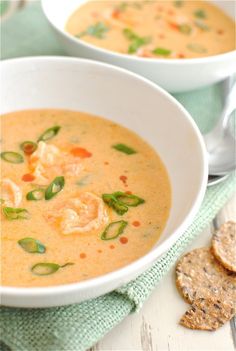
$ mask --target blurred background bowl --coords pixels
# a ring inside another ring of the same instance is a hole
[[[219,81],[230,75],[236,71],[236,50],[230,52],[218,55],[201,58],[187,59],[158,59],[142,58],[129,55],[121,54],[103,49],[92,45],[74,37],[65,31],[65,25],[70,15],[86,0],[41,0],[43,10],[48,20],[66,52],[72,56],[87,58],[104,62],[119,66],[128,69],[145,77],[156,83],[170,92],[178,92],[196,89]],[[235,8],[236,4],[234,0],[216,0],[211,1],[218,6],[235,20]]]

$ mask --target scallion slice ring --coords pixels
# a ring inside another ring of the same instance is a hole
[[[112,222],[106,227],[101,236],[101,239],[104,240],[111,240],[115,239],[120,235],[122,234],[125,228],[128,224],[128,222],[123,220],[119,220],[121,221]]]
[[[58,176],[60,177],[56,177],[53,181],[48,187],[45,192],[45,199],[48,200],[52,199],[53,197],[63,189],[65,182],[65,181],[63,176]]]
[[[41,188],[37,188],[39,189],[35,189],[27,193],[26,198],[27,200],[32,201],[38,201],[43,199],[45,195],[45,190]]]
[[[63,268],[70,265],[73,265],[74,263],[69,262],[63,265],[55,264],[57,263],[45,262],[40,262],[42,263],[37,263],[31,267],[31,272],[36,275],[40,276],[44,276],[52,274],[56,272],[61,268]]]
[[[30,237],[25,237],[27,238],[20,239],[18,242],[18,243],[22,248],[25,251],[29,253],[41,253],[39,254],[45,253],[46,249],[46,248],[40,241]]]
[[[44,141],[44,142],[51,139],[52,138],[57,135],[59,131],[61,128],[61,127],[57,125],[55,126],[54,126],[48,129],[38,138],[38,142],[40,141]]]
[[[2,152],[0,155],[3,160],[7,162],[16,164],[23,163],[24,161],[24,159],[22,155],[18,153],[10,151],[4,151],[6,152]]]

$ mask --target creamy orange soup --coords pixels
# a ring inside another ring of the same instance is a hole
[[[1,117],[2,128],[1,173],[1,213],[2,235],[1,281],[4,286],[22,286],[27,287],[55,285],[76,282],[95,277],[115,270],[126,265],[144,255],[154,246],[161,234],[168,218],[171,202],[171,194],[170,185],[165,167],[156,152],[137,135],[123,127],[105,119],[78,112],[59,110],[28,110],[6,114]]]
[[[215,6],[206,1],[171,1],[167,0],[163,1],[88,1],[77,9],[69,18],[65,30],[77,38],[104,49],[137,56],[151,58],[194,58],[215,55],[231,51],[235,49],[235,22],[222,11]]]

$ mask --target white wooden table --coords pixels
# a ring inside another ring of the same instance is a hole
[[[90,351],[99,351],[111,350],[124,351],[128,350],[137,351],[141,350],[146,351],[232,351],[236,350],[236,334],[235,321],[233,320],[214,332],[198,331],[193,331],[178,325],[179,319],[189,306],[179,295],[175,285],[174,276],[174,268],[169,273],[161,282],[144,305],[141,311],[128,317],[108,334],[97,344]],[[205,246],[209,244],[212,230],[227,220],[236,220],[236,194],[220,212],[212,223],[206,229],[186,250],[187,252],[194,248]]]

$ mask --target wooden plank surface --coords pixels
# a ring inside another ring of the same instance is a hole
[[[128,317],[108,334],[96,345],[91,349],[98,351],[112,350],[121,351],[131,350],[134,351],[142,350],[147,351],[232,351],[236,350],[236,340],[232,337],[236,335],[235,324],[233,320],[215,332],[193,331],[178,325],[179,319],[189,306],[179,295],[176,289],[174,279],[174,269],[172,269],[166,277],[161,282],[144,305],[141,311]],[[236,194],[221,211],[216,218],[192,244],[187,248],[186,252],[190,251],[191,249],[209,245],[211,236],[215,226],[218,226],[228,220],[236,220]]]

